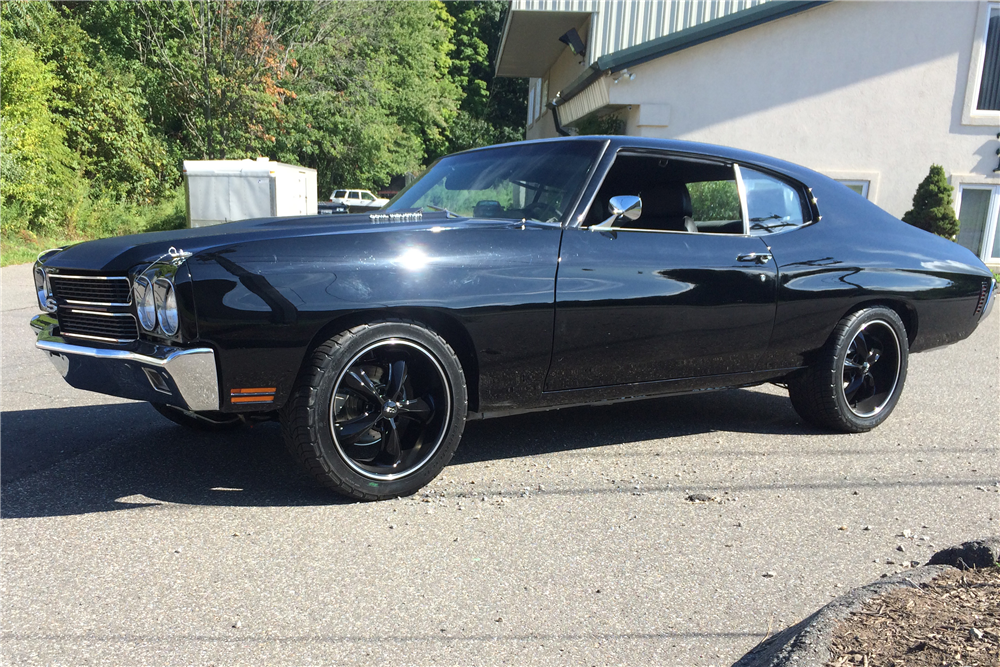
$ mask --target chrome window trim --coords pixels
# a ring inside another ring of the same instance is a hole
[[[733,169],[735,174],[740,201],[743,223],[743,236],[749,236],[749,220],[748,209],[747,192],[745,184],[743,180],[739,164],[733,163]]]

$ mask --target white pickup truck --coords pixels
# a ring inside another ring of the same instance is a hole
[[[387,204],[389,200],[377,197],[369,191],[365,190],[347,189],[334,190],[329,202],[336,204],[341,204],[348,207],[351,211],[378,209]]]

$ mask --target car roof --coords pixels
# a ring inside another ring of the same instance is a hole
[[[741,149],[705,143],[668,139],[661,139],[621,135],[583,135],[532,140],[502,144],[473,149],[463,152],[468,153],[488,150],[502,146],[534,145],[552,143],[609,141],[609,150],[614,151],[631,148],[686,153],[715,157],[738,163],[754,164],[775,170],[800,180],[811,181],[820,175],[811,169],[770,156]]]

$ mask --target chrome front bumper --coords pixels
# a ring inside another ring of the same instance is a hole
[[[31,319],[31,325],[37,336],[36,347],[45,353],[70,385],[80,389],[126,398],[167,404],[193,411],[214,411],[220,408],[218,376],[214,351],[209,348],[180,348],[141,342],[131,350],[88,347],[71,342],[56,334],[58,324],[54,317],[43,314]]]

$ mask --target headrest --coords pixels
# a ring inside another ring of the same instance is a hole
[[[641,194],[643,213],[643,217],[688,217],[692,215],[692,205],[690,195],[685,184],[681,183],[667,183],[656,187],[644,189]]]

